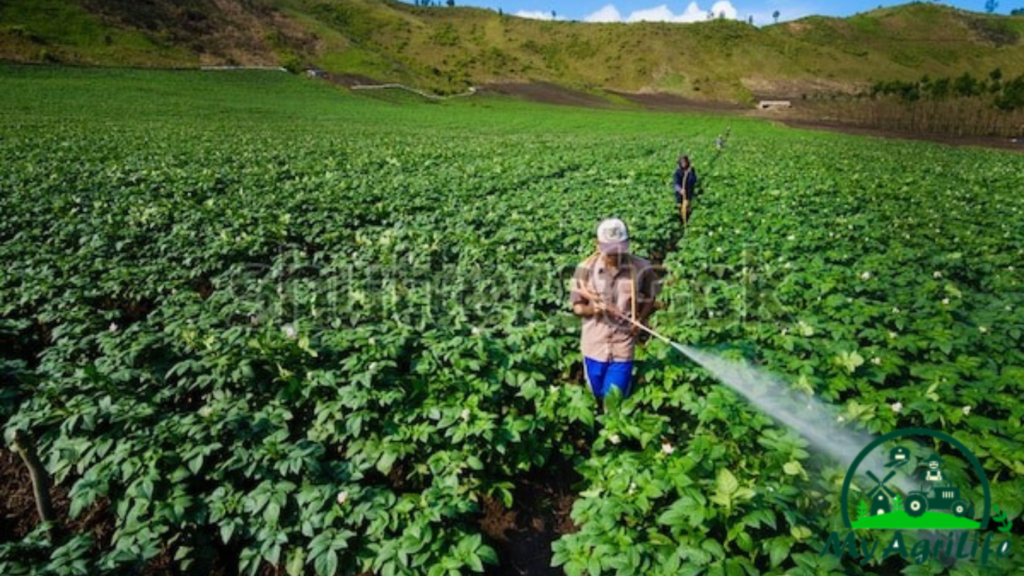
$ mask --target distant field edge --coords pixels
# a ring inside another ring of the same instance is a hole
[[[734,118],[738,121],[760,121],[797,130],[817,131],[890,140],[925,141],[956,147],[972,147],[1024,153],[1024,138],[959,136],[890,130],[807,117],[798,117],[761,112],[739,104],[688,99],[671,93],[635,93],[610,90],[581,90],[542,81],[483,84],[457,98],[444,97],[429,99],[398,88],[387,88],[379,90],[353,90],[350,84],[365,85],[375,81],[366,77],[346,76],[342,79],[329,77],[321,79],[308,77],[310,84],[336,87],[349,96],[371,99],[384,99],[396,105],[412,105],[422,102],[459,101],[463,103],[498,101],[517,101],[526,104],[550,105],[610,112],[649,112],[660,114],[703,115]],[[252,73],[282,74],[298,79],[307,79],[307,75],[293,73],[282,68],[262,66],[176,66],[161,67],[101,66],[66,63],[53,64],[0,61],[0,76],[17,76],[23,73],[40,73],[51,78],[64,70],[73,74],[108,73],[114,76],[137,73],[194,73],[229,74],[233,71]],[[393,92],[403,92],[413,99],[385,96]]]

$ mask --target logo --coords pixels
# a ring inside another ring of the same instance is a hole
[[[841,491],[841,514],[846,533],[832,532],[819,556],[833,553],[840,560],[845,554],[865,565],[873,559],[883,560],[895,555],[919,565],[933,558],[952,560],[973,559],[985,567],[993,556],[1002,559],[1012,555],[1011,523],[1006,514],[993,503],[990,486],[980,462],[968,448],[951,436],[935,430],[913,428],[894,431],[878,438],[860,452],[847,471]],[[915,437],[936,439],[937,446],[949,446],[946,457],[916,442]],[[909,550],[904,532],[914,532],[916,541]],[[853,490],[854,477],[867,478],[867,483],[856,483],[861,490]],[[946,466],[957,464],[951,472]]]

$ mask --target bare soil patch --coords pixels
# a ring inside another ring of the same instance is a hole
[[[576,495],[572,485],[579,480],[579,476],[571,464],[557,458],[544,469],[530,472],[518,481],[513,492],[513,506],[509,511],[500,502],[487,498],[481,504],[480,526],[498,552],[500,565],[489,569],[486,574],[490,576],[562,576],[562,569],[551,567],[553,542],[563,535],[577,530],[570,516]]]
[[[529,100],[544,103],[595,108],[612,108],[613,104],[597,96],[583,92],[573,90],[553,84],[544,82],[535,82],[533,83],[501,83],[489,84],[477,90],[477,94],[498,94],[519,97]]]
[[[20,457],[11,450],[0,449],[0,526],[0,542],[18,541],[28,535],[40,522],[38,516],[29,473]],[[101,499],[75,519],[71,519],[66,515],[71,505],[67,487],[61,486],[50,486],[50,495],[57,520],[67,533],[77,533],[92,532],[94,543],[102,547],[108,546],[115,527],[114,520],[108,509],[108,501]]]
[[[377,85],[382,83],[369,77],[357,74],[325,73],[327,80],[335,84],[348,87],[363,85]]]
[[[740,112],[748,110],[748,106],[729,102],[698,100],[685,98],[674,94],[666,93],[633,93],[613,91],[608,91],[634,103],[648,110],[678,112],[700,112],[713,113]]]

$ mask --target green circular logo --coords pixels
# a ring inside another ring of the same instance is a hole
[[[919,428],[908,428],[894,431],[877,438],[861,451],[851,464],[845,477],[841,493],[841,508],[843,523],[847,529],[862,528],[891,528],[884,525],[854,527],[849,515],[848,499],[851,482],[860,465],[873,450],[889,440],[910,436],[925,436],[953,445],[970,462],[982,485],[984,497],[983,513],[978,527],[957,526],[961,529],[976,530],[986,530],[990,521],[991,505],[991,492],[987,478],[977,458],[960,442],[948,434],[932,430]],[[959,489],[952,487],[937,487],[932,491],[912,491],[902,503],[904,513],[912,519],[920,518],[931,509],[945,509],[950,511],[953,517],[960,519],[971,514],[973,507],[966,499],[960,497]],[[891,512],[891,494],[883,484],[894,475],[893,471],[882,481],[870,471],[866,471],[867,475],[879,484],[870,494],[875,493],[879,504],[872,514],[882,515]],[[936,454],[922,462],[928,465],[925,480],[929,482],[937,481],[943,478],[940,467],[943,460]],[[905,448],[897,447],[890,451],[891,462],[885,466],[898,467],[907,461],[910,452]],[[920,526],[919,529],[947,528],[950,526]]]

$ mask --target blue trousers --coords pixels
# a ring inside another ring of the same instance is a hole
[[[584,356],[584,367],[587,380],[593,393],[598,399],[602,399],[611,391],[612,387],[619,388],[623,398],[628,396],[630,390],[633,361],[621,361],[603,362]]]

